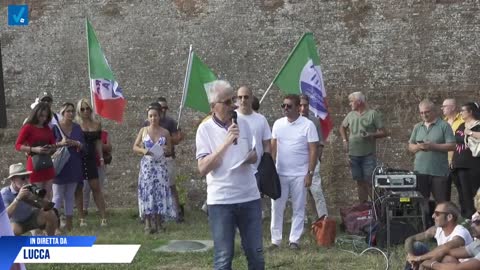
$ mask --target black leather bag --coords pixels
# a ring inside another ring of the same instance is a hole
[[[280,180],[278,175],[276,169],[272,156],[268,153],[264,153],[261,159],[261,161],[258,167],[257,179],[258,183],[259,191],[263,194],[275,200],[281,197],[281,189]]]
[[[53,164],[51,156],[47,154],[36,154],[32,156],[32,160],[34,171],[38,171],[46,169],[54,167],[53,166]]]

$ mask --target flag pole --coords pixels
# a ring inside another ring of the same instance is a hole
[[[264,99],[271,88],[273,86],[274,80],[273,80],[267,89],[262,97],[259,102],[261,104]]]
[[[189,51],[189,56],[188,56],[186,72],[185,76],[183,89],[181,103],[180,107],[179,112],[177,123],[177,129],[178,129],[180,125],[180,121],[182,113],[184,106],[186,95],[186,93],[188,89],[188,84],[189,82],[191,69],[193,52],[192,45],[193,44],[190,44]]]
[[[277,73],[274,79],[264,94],[259,102],[260,104],[263,101],[266,95],[269,91],[273,85],[277,78],[280,74],[284,67],[288,62],[299,45],[303,39],[307,34],[311,34],[309,31],[308,33],[304,33],[300,39],[297,42],[295,46],[287,58],[284,62],[281,68]]]
[[[90,63],[90,55],[89,38],[89,34],[88,29],[89,31],[88,22],[88,18],[85,18],[86,33],[87,43],[87,47],[88,71],[89,83],[90,89],[89,89],[91,100],[92,112],[95,112],[96,114],[95,107],[93,94],[92,87],[92,81],[90,77],[91,72]]]

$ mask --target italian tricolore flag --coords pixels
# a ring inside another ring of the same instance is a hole
[[[95,112],[104,118],[113,120],[119,123],[123,122],[123,117],[126,101],[115,77],[103,53],[93,28],[90,22],[86,19],[86,26],[88,49],[88,62],[91,94],[94,105]]]

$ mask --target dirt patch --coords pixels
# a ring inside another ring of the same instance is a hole
[[[273,12],[280,8],[282,8],[284,5],[284,0],[258,0],[259,6],[261,10],[269,12]]]
[[[205,8],[208,4],[208,0],[175,0],[173,1],[177,9],[181,13],[186,15],[190,17],[191,16],[197,16],[202,13],[204,12]]]

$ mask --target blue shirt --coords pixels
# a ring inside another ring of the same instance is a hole
[[[27,220],[33,213],[33,206],[30,205],[23,201],[18,201],[17,204],[18,204],[13,214],[9,219],[13,222],[20,223]],[[12,204],[18,193],[9,184],[9,186],[2,188],[0,192],[6,209],[9,205]]]

